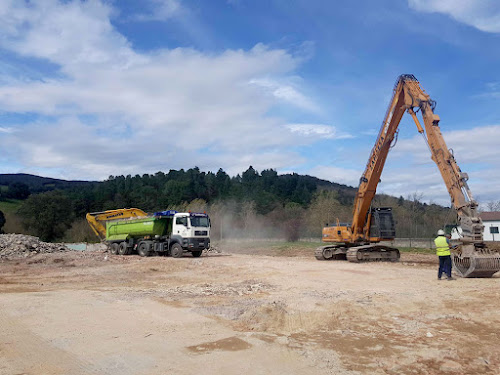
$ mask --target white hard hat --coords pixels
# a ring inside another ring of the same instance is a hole
[[[439,229],[437,233],[439,237],[440,236],[445,235],[445,232],[441,229]]]

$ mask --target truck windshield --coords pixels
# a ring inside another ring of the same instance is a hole
[[[192,217],[190,218],[191,222],[191,226],[196,227],[209,227],[209,221],[208,217]]]

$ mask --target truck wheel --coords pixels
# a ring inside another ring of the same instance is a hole
[[[111,253],[116,255],[117,253],[118,255],[119,249],[119,244],[117,243],[112,243],[110,246],[110,251]]]
[[[183,250],[180,244],[176,243],[172,245],[171,250],[171,256],[175,258],[181,258],[183,255]]]
[[[138,254],[142,257],[148,257],[150,254],[150,250],[149,245],[145,242],[140,242],[137,248]]]
[[[121,255],[129,255],[130,253],[130,249],[128,247],[126,242],[122,242],[119,244],[119,248],[118,253]]]
[[[202,250],[198,250],[196,251],[192,251],[192,256],[195,257],[200,257],[202,254]]]

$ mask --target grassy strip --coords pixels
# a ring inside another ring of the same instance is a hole
[[[241,241],[230,241],[217,244],[224,250],[231,252],[246,254],[254,254],[274,256],[287,256],[291,257],[300,256],[304,256],[308,257],[314,255],[314,250],[318,247],[327,245],[325,243],[319,242],[300,241],[294,242],[257,240],[247,241],[243,240]],[[435,250],[427,248],[401,247],[399,249],[401,253],[414,254],[435,254]]]
[[[424,248],[404,247],[400,247],[398,248],[401,253],[407,253],[426,254],[434,254],[436,253],[436,249]]]
[[[7,199],[3,201],[0,201],[0,211],[4,212],[5,213],[15,213],[18,209],[22,203],[22,200],[17,200]]]

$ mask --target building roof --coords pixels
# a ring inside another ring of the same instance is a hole
[[[494,211],[492,212],[481,212],[479,216],[484,221],[495,221],[500,220],[500,211]]]

